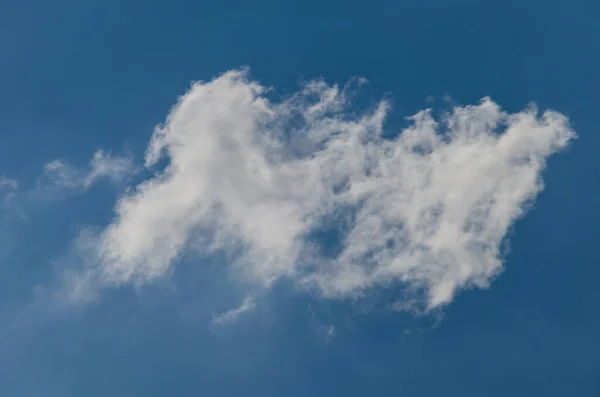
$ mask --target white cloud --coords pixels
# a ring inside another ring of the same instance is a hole
[[[29,222],[27,207],[32,204],[38,204],[42,202],[51,201],[74,191],[84,191],[88,189],[95,183],[102,179],[108,179],[114,183],[122,182],[135,171],[131,156],[119,156],[115,157],[100,150],[95,153],[88,166],[82,169],[76,168],[61,160],[54,160],[44,165],[43,174],[38,178],[34,187],[27,189],[20,189],[19,183],[13,179],[0,175],[0,246],[0,254],[7,253],[12,245],[12,234],[14,234],[14,226],[13,222],[17,219],[24,222]]]
[[[308,308],[311,326],[313,327],[317,334],[322,340],[326,344],[330,343],[334,339],[336,335],[337,329],[335,325],[331,324],[325,323],[319,319],[317,315],[313,309],[311,305],[309,305]]]
[[[293,278],[300,285],[332,298],[354,297],[372,288],[400,282],[417,296],[424,291],[428,309],[448,303],[459,288],[470,286],[484,287],[503,268],[500,245],[512,223],[524,213],[524,206],[542,190],[540,175],[548,156],[565,147],[575,135],[564,116],[548,110],[540,115],[533,107],[514,114],[505,113],[487,97],[475,106],[456,107],[441,120],[436,121],[428,110],[418,113],[395,140],[384,139],[380,136],[389,107],[385,101],[364,112],[352,107],[353,86],[332,87],[319,80],[309,83],[291,98],[275,103],[264,98],[266,88],[247,79],[245,71],[230,71],[209,82],[196,83],[170,113],[164,125],[156,129],[146,154],[146,167],[153,168],[163,158],[169,161],[167,167],[122,197],[116,205],[116,219],[96,237],[92,278],[104,284],[143,283],[165,274],[182,253],[194,249],[199,256],[225,249],[233,258],[233,274],[249,283],[267,286],[282,276]],[[323,228],[335,228],[340,236],[340,251],[332,255],[323,252],[323,243],[311,238],[311,233]]]
[[[16,180],[4,176],[0,176],[0,212],[2,215],[1,223],[6,223],[7,219],[6,215],[15,215],[22,220],[26,220],[27,218],[17,200],[19,186]]]
[[[10,252],[14,249],[14,237],[16,230],[16,224],[29,221],[21,205],[18,199],[18,182],[5,176],[0,176],[0,257],[2,257]]]
[[[14,180],[5,176],[0,176],[0,189],[10,189],[14,190],[18,189],[18,183]]]
[[[99,180],[105,178],[115,183],[121,182],[133,172],[133,165],[131,157],[115,157],[99,149],[94,155],[87,169],[82,169],[76,168],[61,160],[54,160],[44,165],[45,176],[50,180],[51,185],[55,186],[62,189],[75,190],[86,190]]]
[[[256,308],[256,303],[253,297],[246,297],[242,302],[239,307],[236,308],[223,313],[214,315],[212,319],[212,323],[218,325],[229,325],[237,321],[241,315]]]

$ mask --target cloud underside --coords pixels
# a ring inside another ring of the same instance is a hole
[[[146,152],[145,165],[155,176],[130,190],[116,202],[114,221],[85,244],[89,265],[84,279],[110,285],[147,283],[165,274],[184,254],[207,258],[216,253],[228,253],[233,276],[253,286],[266,287],[283,277],[326,298],[356,297],[372,289],[401,284],[429,309],[448,303],[460,287],[485,287],[503,266],[500,247],[509,228],[542,189],[540,175],[548,156],[564,148],[575,135],[564,116],[551,110],[540,114],[534,107],[509,115],[487,97],[475,106],[456,107],[436,120],[427,109],[410,118],[410,124],[393,139],[381,137],[389,107],[385,100],[368,109],[353,102],[360,79],[341,88],[313,80],[291,96],[279,101],[268,100],[268,88],[248,79],[247,72],[234,69],[209,82],[195,83],[170,112],[165,123],[156,129]]]

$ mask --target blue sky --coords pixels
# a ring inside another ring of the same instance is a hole
[[[598,290],[599,159],[600,137],[597,130],[600,36],[595,19],[600,7],[595,1],[327,1],[231,3],[182,1],[3,1],[0,7],[0,395],[21,396],[357,396],[597,396],[600,392],[600,294]]]

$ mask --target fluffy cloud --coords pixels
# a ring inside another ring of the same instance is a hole
[[[113,182],[119,182],[132,173],[133,169],[132,159],[129,157],[115,157],[99,149],[94,155],[87,169],[78,169],[61,160],[54,160],[44,165],[45,176],[49,179],[51,185],[62,189],[75,190],[85,190],[101,179],[106,178]]]
[[[18,183],[14,180],[5,176],[0,176],[0,189],[11,189],[13,190],[18,188]]]
[[[171,111],[164,124],[155,130],[145,157],[145,165],[156,174],[127,193],[117,202],[115,220],[85,246],[93,249],[93,266],[82,280],[99,280],[102,284],[145,283],[165,274],[185,251],[207,256],[224,251],[231,257],[233,275],[253,285],[268,286],[280,277],[292,278],[297,284],[330,298],[355,297],[372,288],[399,283],[415,296],[424,296],[424,303],[429,309],[448,303],[458,289],[468,286],[484,287],[503,268],[500,246],[509,228],[542,189],[540,174],[548,157],[566,146],[575,135],[564,116],[551,110],[539,114],[534,107],[509,115],[487,97],[475,106],[456,107],[436,121],[428,109],[411,117],[411,124],[394,139],[383,139],[382,132],[389,105],[384,101],[365,111],[353,105],[353,84],[342,88],[314,80],[288,99],[273,102],[266,97],[267,88],[248,79],[246,71],[230,71],[211,81],[195,83]],[[88,178],[74,178],[84,186]]]
[[[247,312],[252,310],[256,307],[256,303],[254,297],[246,297],[242,302],[239,307],[233,309],[226,312],[214,315],[212,319],[212,323],[218,325],[228,325],[237,321],[241,315]]]

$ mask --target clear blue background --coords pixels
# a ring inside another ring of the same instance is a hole
[[[51,259],[61,256],[80,224],[107,224],[116,191],[101,185],[82,197],[27,208],[30,222],[19,222],[4,212],[2,224],[7,248],[0,260],[0,302],[4,309],[0,337],[0,395],[9,397],[32,396],[335,396],[600,396],[600,249],[598,227],[600,223],[600,136],[598,130],[600,72],[600,2],[592,0],[555,0],[255,1],[251,2],[120,0],[0,0],[0,173],[31,185],[46,161],[59,157],[83,166],[98,147],[119,150],[125,144],[140,158],[152,130],[192,80],[206,80],[228,69],[249,65],[254,76],[281,92],[295,90],[301,78],[323,77],[333,83],[358,75],[368,78],[374,95],[391,94],[397,120],[427,106],[425,97],[449,95],[459,103],[471,103],[488,94],[509,111],[519,110],[530,101],[567,113],[580,137],[567,151],[552,158],[544,175],[546,188],[529,214],[515,225],[505,272],[486,290],[465,291],[445,310],[442,322],[376,310],[364,313],[348,305],[310,301],[281,286],[267,306],[233,328],[215,329],[208,326],[211,311],[228,309],[240,301],[234,292],[228,293],[216,270],[190,263],[180,266],[175,274],[177,293],[160,284],[137,295],[127,290],[106,293],[100,303],[81,312],[56,315],[19,311],[31,297],[32,286],[49,284],[53,273]],[[336,324],[338,333],[328,344],[318,332],[320,324]]]

